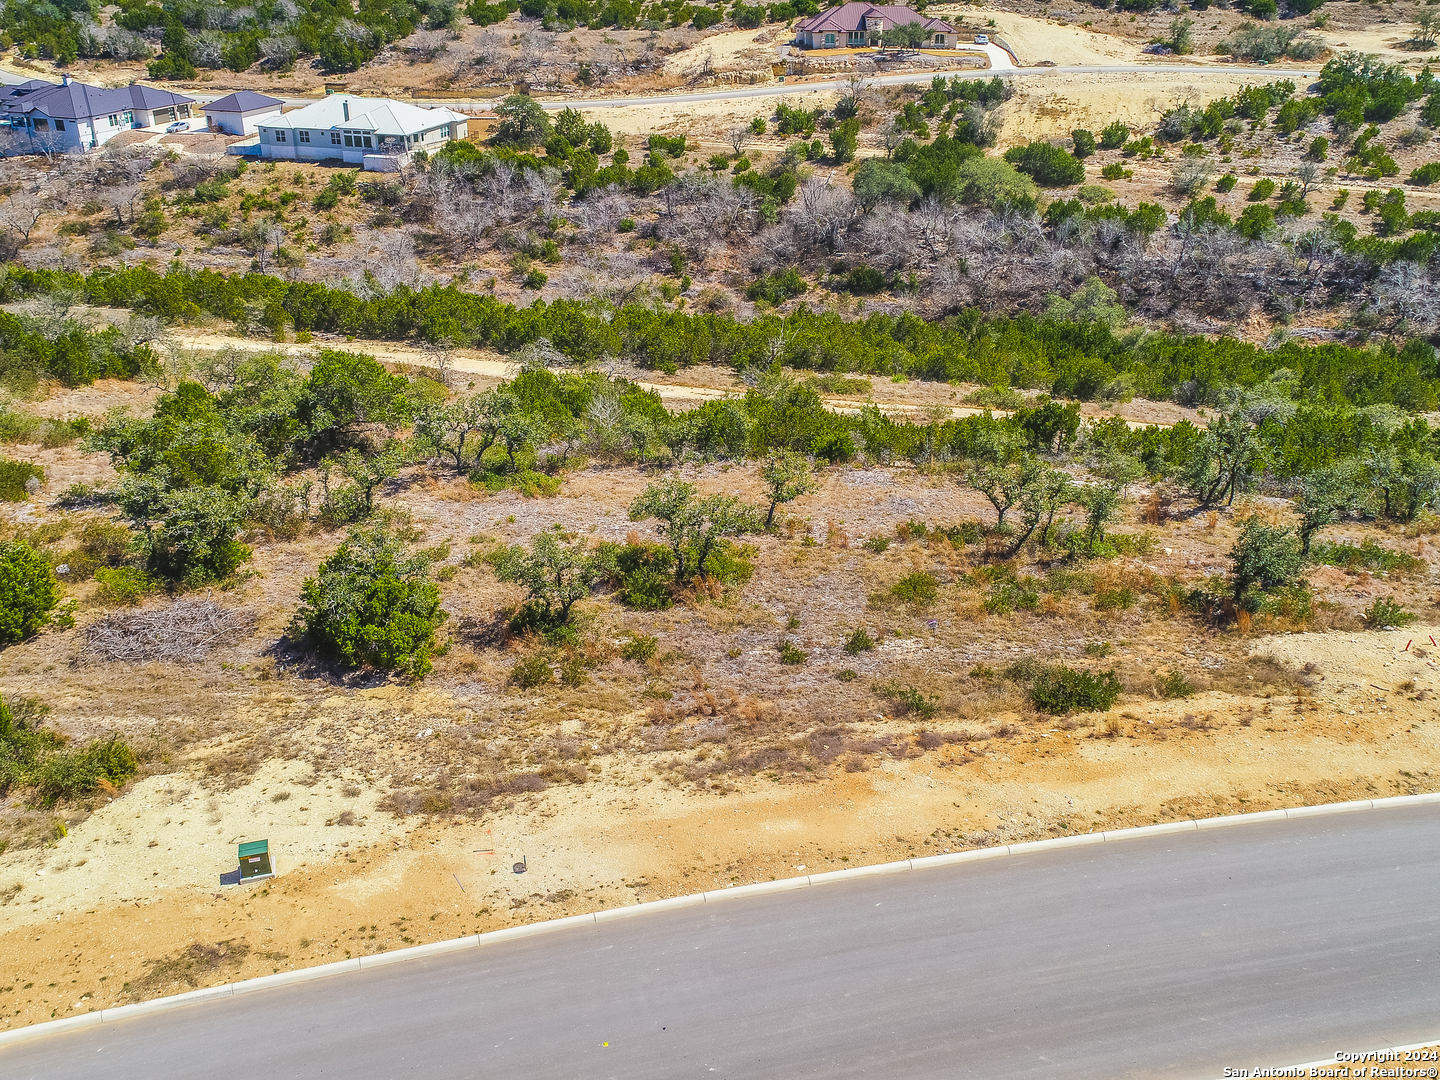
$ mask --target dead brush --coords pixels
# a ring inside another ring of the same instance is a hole
[[[1143,506],[1143,517],[1146,524],[1153,525],[1159,525],[1168,515],[1169,500],[1158,488],[1151,491]]]
[[[201,660],[214,648],[236,644],[254,633],[258,617],[253,612],[223,607],[208,600],[181,600],[167,607],[108,615],[85,629],[80,658],[94,662],[138,662],[156,660],[179,663]]]

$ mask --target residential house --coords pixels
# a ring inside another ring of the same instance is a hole
[[[429,109],[393,100],[335,94],[300,109],[258,120],[258,144],[232,146],[229,152],[249,154],[267,158],[317,161],[335,158],[371,171],[394,171],[418,150],[434,151],[453,139],[465,138],[468,117],[444,108]]]
[[[194,99],[138,83],[122,88],[102,88],[78,82],[65,75],[59,85],[36,79],[0,90],[0,122],[19,138],[9,152],[47,151],[76,152],[97,148],[124,130],[161,127],[177,121],[190,119]]]
[[[796,23],[795,43],[803,48],[862,48],[883,38],[885,30],[894,26],[918,23],[927,33],[927,48],[956,48],[960,39],[955,27],[938,19],[928,18],[907,7],[896,5],[876,5],[860,2],[851,2],[830,8]]]
[[[234,135],[248,135],[257,132],[259,122],[279,115],[282,111],[282,100],[250,91],[240,91],[210,102],[205,106],[204,113],[207,127]]]

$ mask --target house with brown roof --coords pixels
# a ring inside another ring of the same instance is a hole
[[[831,8],[797,22],[795,44],[803,48],[859,48],[882,41],[885,31],[890,27],[918,23],[926,31],[928,48],[953,48],[958,46],[959,36],[955,28],[942,20],[926,17],[910,8],[898,5],[877,5],[860,2],[850,2]]]

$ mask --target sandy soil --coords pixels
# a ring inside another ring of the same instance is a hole
[[[1084,127],[1097,132],[1116,119],[1145,129],[1157,123],[1165,111],[1183,102],[1202,107],[1211,100],[1228,95],[1256,79],[1253,73],[1241,70],[1221,75],[1209,74],[1191,78],[1183,74],[1146,72],[1073,74],[1058,72],[1046,77],[1017,80],[1014,96],[999,108],[1004,124],[1000,141],[1007,145],[1028,140],[1064,138],[1075,128]]]
[[[1251,651],[1322,665],[1323,679],[1308,696],[1245,699],[1206,694],[1184,703],[1145,703],[1120,711],[1121,735],[1087,739],[1088,729],[1039,731],[1018,740],[982,741],[797,786],[760,779],[724,796],[681,791],[603,754],[591,782],[526,797],[478,822],[396,821],[373,813],[374,789],[345,798],[339,778],[316,782],[294,763],[271,762],[249,783],[228,792],[206,790],[186,775],[155,776],[90,817],[52,847],[0,856],[0,884],[13,899],[0,910],[2,1026],[15,1026],[200,986],[538,919],[805,872],[957,849],[978,830],[1005,841],[1192,816],[1431,789],[1440,735],[1432,705],[1373,688],[1412,678],[1416,697],[1440,691],[1434,660],[1403,652],[1404,644],[1440,633],[1436,624],[1401,634],[1303,634],[1258,641]],[[235,841],[268,836],[281,875],[269,884],[220,889],[217,876],[233,866]],[[376,716],[396,704],[378,695],[336,707]],[[325,823],[343,807],[361,810],[360,824],[344,828]],[[1219,731],[1186,726],[1222,714]],[[523,858],[526,874],[509,869]]]
[[[676,53],[665,59],[663,70],[669,74],[692,78],[707,69],[715,71],[766,69],[780,58],[775,46],[785,40],[782,32],[777,34],[775,26],[756,30],[732,30],[711,35],[693,47]]]
[[[981,18],[969,5],[941,4],[927,8],[927,14],[942,19],[959,18],[965,20],[967,29],[980,29],[984,32],[1002,37],[1014,51],[1021,64],[1027,66],[1048,62],[1063,66],[1102,64],[1121,62],[1137,63],[1156,58],[1143,54],[1136,43],[1082,27],[1061,25],[1046,19],[1007,11],[986,9]]]

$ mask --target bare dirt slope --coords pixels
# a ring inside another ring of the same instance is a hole
[[[1018,739],[984,739],[803,784],[758,778],[727,794],[684,791],[613,754],[599,756],[600,772],[588,783],[518,798],[479,821],[394,819],[376,812],[374,789],[348,798],[339,778],[314,782],[298,763],[271,762],[233,791],[208,789],[192,775],[155,775],[83,822],[53,846],[0,857],[0,881],[11,901],[0,910],[4,1023],[13,1026],[198,986],[537,919],[706,889],[970,846],[1181,817],[1431,789],[1440,733],[1432,704],[1372,689],[1372,678],[1392,689],[1402,675],[1429,697],[1439,688],[1434,660],[1403,653],[1404,641],[1440,633],[1435,625],[1399,635],[1305,634],[1258,640],[1251,651],[1324,665],[1321,688],[1306,697],[1204,694],[1188,702],[1121,706],[1118,736],[1094,738],[1105,718],[1091,717],[1073,731],[1038,730]],[[282,875],[271,885],[221,890],[217,876],[233,864],[234,841],[268,836]],[[394,698],[347,696],[343,709],[362,718],[404,708]],[[354,826],[325,825],[343,807],[361,812]],[[438,717],[409,720],[409,728],[447,723]]]

